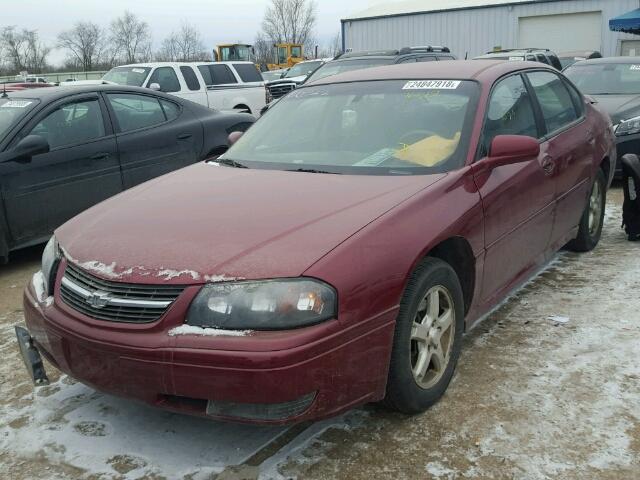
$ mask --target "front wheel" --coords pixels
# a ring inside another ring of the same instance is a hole
[[[604,218],[606,199],[606,181],[603,170],[599,169],[592,187],[588,203],[584,211],[580,221],[578,233],[575,239],[571,241],[567,244],[567,248],[573,251],[580,252],[585,252],[593,250],[599,242],[602,232]]]
[[[436,258],[426,258],[411,276],[401,302],[399,314],[396,323],[385,402],[390,407],[401,412],[411,414],[422,412],[439,400],[446,390],[451,379],[460,353],[464,323],[464,308],[462,291],[458,277],[450,265]]]

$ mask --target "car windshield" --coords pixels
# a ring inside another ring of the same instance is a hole
[[[2,141],[8,132],[30,111],[39,103],[39,100],[22,98],[17,99],[5,98],[0,98],[0,141]]]
[[[283,78],[289,78],[302,76],[306,76],[310,74],[322,64],[322,61],[315,62],[309,62],[299,63],[295,65],[287,71]]]
[[[149,73],[152,68],[146,67],[115,67],[104,75],[103,80],[121,85],[136,86],[142,86]]]
[[[602,63],[592,64],[587,63],[583,64],[575,64],[566,69],[563,73],[584,93],[594,95],[604,95],[608,94],[631,95],[640,94],[640,64],[626,63]]]
[[[327,62],[308,77],[307,82],[315,81],[329,76],[341,73],[378,66],[393,64],[393,58],[366,58],[364,59],[344,60]]]
[[[471,118],[475,109],[478,87],[474,81],[436,80],[404,81],[393,80],[346,83],[307,87],[294,90],[275,105],[220,158],[233,166],[301,171],[373,175],[395,175],[439,173],[459,168],[463,165],[469,137]]]

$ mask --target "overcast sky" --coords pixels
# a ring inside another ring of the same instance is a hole
[[[82,20],[87,20],[106,26],[125,10],[131,11],[149,23],[156,48],[168,33],[178,28],[182,21],[187,21],[197,27],[201,32],[205,45],[211,49],[219,43],[234,43],[238,41],[252,43],[260,25],[268,0],[91,0],[21,0],[18,4],[11,2],[12,8],[3,8],[0,17],[0,26],[14,25],[37,30],[43,40],[53,47],[58,33],[71,27],[73,23]],[[328,43],[332,37],[340,31],[340,19],[380,2],[380,0],[316,0],[318,20],[316,34],[321,43]],[[64,59],[64,52],[54,51],[49,60],[56,65]]]

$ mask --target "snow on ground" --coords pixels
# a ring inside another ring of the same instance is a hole
[[[15,273],[0,272],[0,383],[0,478],[26,479],[211,479],[224,480],[245,478],[282,479],[501,479],[532,480],[561,478],[568,480],[598,479],[627,480],[640,478],[640,243],[627,243],[620,229],[620,190],[616,190],[608,206],[606,227],[601,244],[594,252],[580,255],[564,252],[538,276],[465,336],[462,357],[452,384],[442,400],[422,416],[406,417],[369,404],[337,418],[292,428],[256,427],[222,423],[174,414],[99,393],[47,368],[53,383],[34,392],[18,356],[12,326],[23,322]],[[25,264],[19,278],[26,281],[39,266],[36,258]]]

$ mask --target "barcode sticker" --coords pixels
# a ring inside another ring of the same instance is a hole
[[[456,80],[423,80],[421,81],[409,81],[404,85],[403,90],[421,90],[425,89],[429,90],[436,89],[457,89],[461,82]]]
[[[33,103],[32,101],[20,100],[12,100],[0,105],[0,108],[24,108],[32,104]]]

